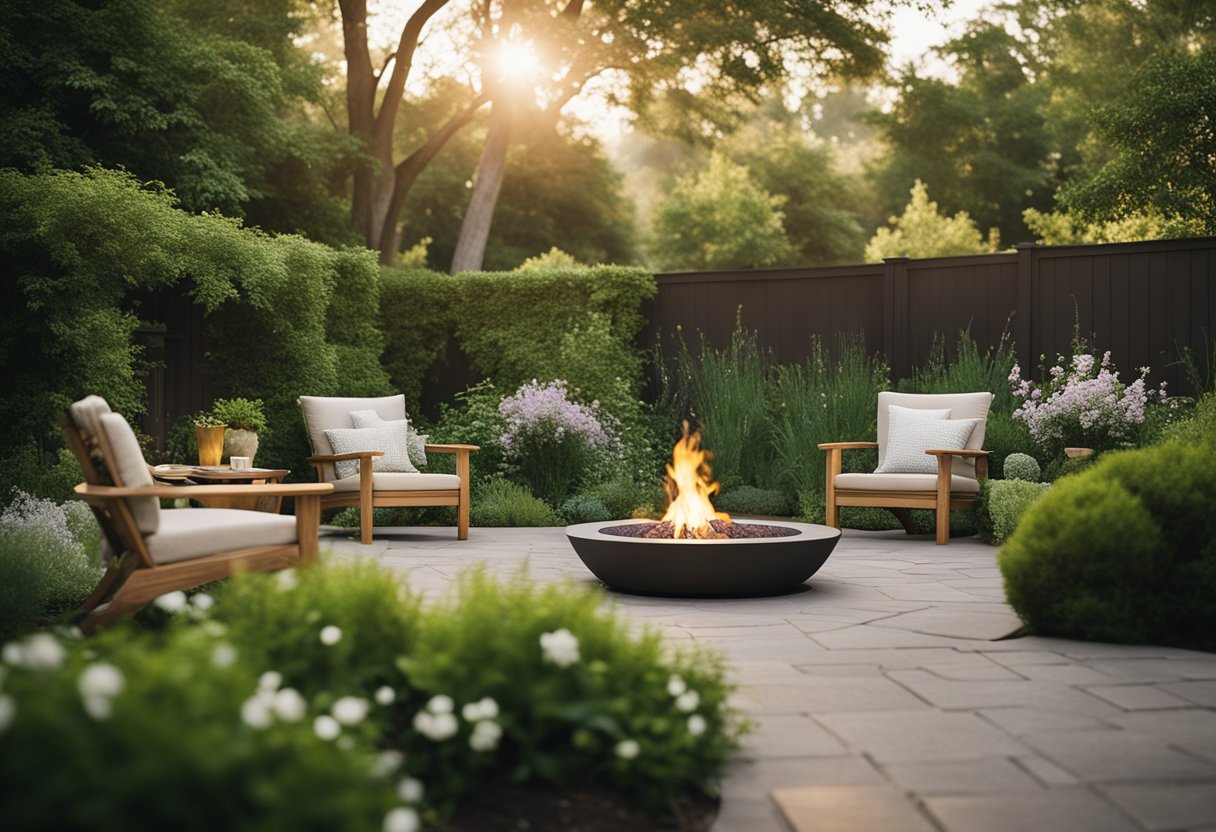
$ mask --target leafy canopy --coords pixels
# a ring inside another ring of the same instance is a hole
[[[890,228],[880,228],[867,246],[865,256],[868,263],[891,257],[928,258],[955,255],[980,253],[994,248],[986,244],[967,212],[961,211],[951,217],[939,212],[937,203],[929,199],[928,187],[918,179],[911,190],[911,199],[902,215],[890,218]]]

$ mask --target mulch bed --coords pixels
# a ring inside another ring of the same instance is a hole
[[[717,815],[719,800],[700,794],[683,799],[676,808],[675,816],[668,825],[662,825],[629,803],[619,793],[593,786],[558,792],[538,786],[500,786],[488,789],[463,802],[452,819],[438,828],[436,832],[707,832]]]
[[[744,539],[785,537],[800,534],[797,530],[781,526],[752,523],[737,523],[714,520],[710,522],[711,532],[695,535],[699,539]],[[664,522],[631,524],[600,529],[601,533],[625,537],[651,539],[669,539],[673,537],[674,525],[669,521]]]

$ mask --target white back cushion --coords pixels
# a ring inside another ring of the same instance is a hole
[[[885,391],[878,394],[877,431],[879,466],[885,461],[890,405],[920,410],[937,410],[948,408],[951,412],[949,418],[953,420],[972,419],[979,420],[963,448],[973,450],[982,450],[988,413],[994,396],[988,392],[952,394],[910,394]],[[974,460],[954,458],[954,474],[975,478]]]
[[[101,414],[98,419],[102,435],[109,448],[113,464],[110,473],[116,485],[128,487],[140,487],[153,486],[154,482],[132,428],[122,415],[110,412]],[[159,500],[154,497],[127,498],[126,502],[141,533],[147,535],[154,534],[160,526],[160,513]]]
[[[351,397],[328,397],[300,396],[299,402],[314,454],[326,456],[335,452],[325,434],[326,429],[354,427],[349,412],[357,410],[373,410],[385,420],[396,420],[406,418],[404,395],[363,398]]]

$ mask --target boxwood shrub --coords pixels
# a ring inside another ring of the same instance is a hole
[[[983,483],[977,521],[980,536],[989,543],[1000,545],[1008,539],[1015,529],[1020,518],[1031,505],[1047,492],[1049,485],[1015,478],[1003,480],[988,480]]]
[[[1171,442],[1144,449],[1109,454],[1081,473],[1059,479],[1046,495],[1029,508],[998,557],[1010,603],[1036,632],[1046,635],[1125,642],[1147,642],[1216,648],[1216,556],[1216,457],[1211,448]]]

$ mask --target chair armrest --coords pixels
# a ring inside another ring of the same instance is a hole
[[[952,468],[953,462],[952,458],[956,456],[974,459],[976,476],[981,482],[988,478],[988,457],[991,452],[984,450],[956,449],[927,449],[925,453],[937,456],[939,480],[944,477],[948,483],[948,473]]]
[[[381,451],[359,451],[340,454],[318,455],[311,456],[306,460],[310,463],[317,464],[331,463],[337,461],[379,457],[385,454]]]
[[[453,454],[461,451],[474,452],[480,450],[480,446],[465,444],[428,444],[424,445],[427,453]]]
[[[187,498],[270,496],[296,496],[319,495],[331,493],[334,487],[329,483],[294,483],[199,486],[183,486],[161,485],[134,487],[119,487],[81,483],[74,487],[75,494],[84,499],[122,498],[133,497],[152,497],[172,499]]]
[[[981,450],[959,449],[928,449],[924,453],[938,456],[947,455],[973,458],[986,457],[990,455],[991,451]]]
[[[849,449],[865,449],[878,448],[878,443],[875,441],[857,441],[855,442],[845,442],[823,443],[817,445],[819,450],[829,450],[838,449],[842,450]]]

